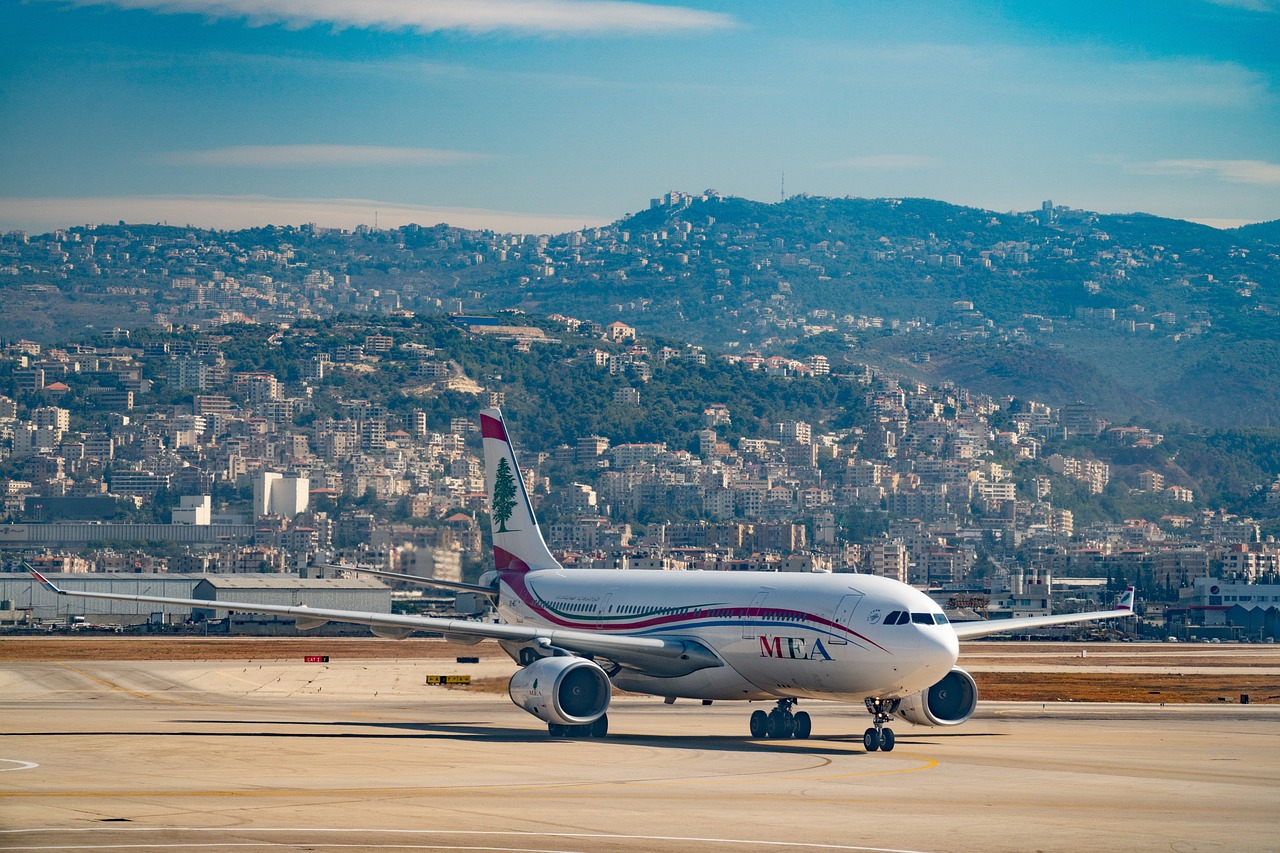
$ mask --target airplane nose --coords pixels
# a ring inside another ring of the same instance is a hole
[[[958,639],[948,625],[943,625],[921,630],[920,651],[921,659],[929,670],[944,674],[950,671],[958,659],[959,651]]]

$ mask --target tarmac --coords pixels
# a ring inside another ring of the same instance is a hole
[[[0,663],[0,850],[279,850],[696,851],[1199,851],[1276,850],[1280,840],[1280,705],[982,704],[976,717],[961,727],[931,729],[895,724],[899,744],[893,753],[865,753],[860,738],[870,719],[862,708],[807,701],[815,731],[808,741],[751,740],[746,734],[748,714],[760,704],[676,702],[625,696],[615,699],[606,740],[549,739],[545,726],[496,693],[425,685],[425,675],[476,672],[450,664],[346,660],[321,665],[290,661]]]

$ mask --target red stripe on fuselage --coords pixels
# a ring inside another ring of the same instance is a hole
[[[528,566],[503,574],[501,579],[533,613],[555,626],[574,629],[607,632],[625,632],[664,626],[673,626],[679,623],[714,618],[697,611],[645,619],[626,624],[578,622],[564,619],[537,603],[532,592],[527,586],[525,574]],[[809,622],[837,632],[843,632],[888,653],[888,649],[846,626],[810,614],[800,613],[803,622]],[[778,608],[748,608],[727,608],[741,611],[741,617],[745,619],[759,618],[765,613]],[[798,611],[785,611],[792,614]]]
[[[482,438],[494,438],[505,442],[509,442],[502,422],[493,417],[481,414],[480,419]]]

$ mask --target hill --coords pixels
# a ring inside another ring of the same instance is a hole
[[[1218,427],[1280,423],[1280,319],[1280,261],[1274,248],[1280,221],[1227,231],[1143,214],[1105,215],[1058,206],[1022,213],[1000,213],[931,200],[796,197],[774,204],[707,193],[673,193],[609,226],[552,236],[507,235],[442,226],[341,232],[309,227],[270,227],[234,232],[126,225],[68,229],[34,238],[8,234],[0,243],[0,335],[56,341],[92,329],[220,325],[240,321],[287,323],[349,311],[374,314],[447,310],[484,313],[513,309],[626,325],[732,353],[803,355],[822,351],[840,371],[860,362],[998,395],[1094,404],[1113,422],[1137,418]]]

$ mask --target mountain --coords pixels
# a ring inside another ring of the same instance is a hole
[[[1094,404],[1113,422],[1143,419],[1218,427],[1280,423],[1280,260],[1274,247],[1280,221],[1226,231],[1144,214],[1105,215],[1048,204],[1030,212],[1000,213],[931,200],[798,197],[766,203],[706,193],[670,193],[610,226],[551,236],[508,235],[439,226],[341,232],[307,226],[224,232],[154,226],[75,227],[34,238],[13,234],[0,238],[0,335],[58,341],[89,328],[210,325],[245,320],[277,324],[345,312],[378,313],[518,310],[627,324],[650,333],[681,338],[724,353],[825,354],[838,373],[863,362],[933,382],[950,381],[981,391],[1062,404],[1080,400]]]

